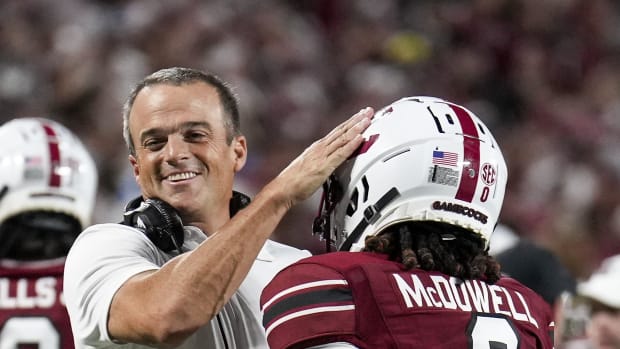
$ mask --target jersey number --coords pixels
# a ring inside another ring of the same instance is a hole
[[[511,321],[504,317],[492,314],[482,314],[478,313],[473,315],[468,327],[469,342],[470,342],[469,348],[474,349],[484,348],[487,349],[517,349],[519,346],[519,337],[517,332],[513,326]]]
[[[33,345],[40,349],[56,349],[60,348],[60,336],[57,330],[48,318],[42,317],[16,317],[7,320],[4,325],[0,330],[0,349],[13,349],[21,347],[23,345]]]

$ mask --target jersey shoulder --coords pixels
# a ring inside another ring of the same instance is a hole
[[[543,309],[543,310],[550,309],[549,304],[536,292],[521,282],[511,277],[507,276],[502,276],[495,285],[497,285],[513,291],[518,292],[529,302],[538,306],[540,303]]]
[[[307,346],[324,343],[342,341],[356,343],[355,328],[356,322],[353,292],[346,277],[347,270],[364,263],[374,262],[384,263],[384,257],[363,253],[335,252],[302,259],[279,272],[263,291],[261,298],[261,307],[263,314],[263,325],[271,348],[286,348],[295,344]]]
[[[539,328],[549,333],[553,333],[555,329],[555,326],[553,310],[548,302],[540,295],[519,281],[510,277],[502,277],[496,284],[496,285],[514,292],[522,303],[528,305],[528,307],[532,312],[533,317],[540,320]]]

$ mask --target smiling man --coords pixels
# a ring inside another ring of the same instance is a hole
[[[129,149],[129,160],[143,195],[130,203],[122,224],[101,224],[85,229],[71,249],[65,271],[65,294],[77,348],[159,346],[189,348],[267,348],[260,321],[258,298],[265,284],[283,267],[305,256],[307,252],[267,240],[280,220],[293,205],[309,197],[327,178],[363,141],[361,134],[369,124],[373,111],[367,108],[354,115],[323,138],[315,142],[258,193],[251,203],[246,197],[233,191],[234,175],[244,167],[247,156],[246,140],[240,131],[237,103],[228,86],[213,75],[186,68],[171,68],[156,72],[137,84],[127,100],[124,110],[124,136]]]

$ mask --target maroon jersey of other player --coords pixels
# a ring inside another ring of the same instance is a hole
[[[64,258],[59,260],[23,263],[15,263],[7,261],[0,262],[0,347],[8,348],[65,349],[74,348],[73,339],[69,319],[62,296]]]
[[[348,342],[363,348],[552,348],[553,324],[551,309],[540,296],[513,279],[504,277],[493,286],[479,280],[461,280],[436,272],[429,272],[419,269],[405,270],[401,264],[388,260],[383,255],[371,253],[335,252],[303,259],[280,272],[262,293],[263,322],[270,347],[274,349],[303,347],[334,342]]]

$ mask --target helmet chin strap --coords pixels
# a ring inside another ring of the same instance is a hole
[[[400,194],[396,187],[393,187],[385,193],[376,203],[367,207],[363,213],[364,217],[358,224],[347,238],[339,249],[339,251],[349,251],[354,243],[357,243],[365,229],[380,216],[380,211],[392,201],[400,195]]]

